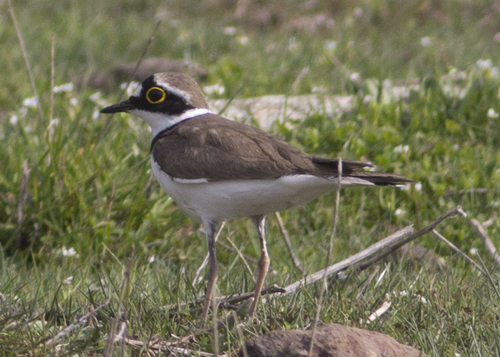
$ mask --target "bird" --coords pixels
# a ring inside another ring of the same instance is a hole
[[[255,225],[260,243],[260,256],[253,300],[247,314],[250,319],[254,316],[270,262],[265,235],[265,215],[302,205],[341,186],[400,186],[414,181],[397,174],[363,170],[372,164],[351,160],[323,158],[310,155],[288,143],[254,126],[227,119],[212,112],[197,82],[186,74],[165,72],[154,74],[147,78],[128,99],[104,108],[99,112],[106,114],[129,113],[142,119],[150,126],[153,137],[150,149],[150,161],[155,178],[180,209],[193,220],[204,225],[208,249],[209,261],[206,292],[199,323],[204,327],[211,304],[215,301],[215,289],[218,272],[218,264],[216,256],[216,232],[221,222],[240,217],[250,218]]]

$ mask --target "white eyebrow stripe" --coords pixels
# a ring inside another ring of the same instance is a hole
[[[186,103],[190,103],[191,97],[191,95],[187,92],[175,87],[172,87],[170,84],[159,79],[158,79],[155,74],[155,82],[162,87],[166,89],[170,92],[183,99]]]

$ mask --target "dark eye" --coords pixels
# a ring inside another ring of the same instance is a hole
[[[148,89],[145,96],[147,101],[152,104],[157,104],[163,102],[166,96],[166,92],[162,89],[158,87],[151,87],[153,88]]]

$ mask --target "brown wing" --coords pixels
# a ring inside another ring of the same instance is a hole
[[[172,177],[188,179],[206,179],[210,181],[227,180],[276,178],[287,175],[302,174],[308,174],[325,177],[338,177],[338,159],[326,159],[310,156],[289,144],[255,127],[232,121],[215,115],[209,114],[184,121],[160,134],[154,139],[151,150],[162,169]],[[342,176],[347,177],[354,177],[366,180],[377,185],[396,185],[413,181],[395,174],[366,171],[361,169],[372,165],[365,163],[349,160],[342,160]]]
[[[177,178],[194,179],[206,179],[210,181],[225,180],[275,178],[286,175],[299,174],[316,174],[316,169],[311,156],[306,154],[289,144],[255,127],[239,123],[213,115],[205,115],[184,121],[157,136],[152,144],[152,152],[162,169],[170,175]]]

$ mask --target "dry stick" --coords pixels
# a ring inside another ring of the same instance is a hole
[[[284,237],[287,246],[292,259],[297,269],[298,269],[303,273],[305,272],[304,271],[299,260],[295,254],[289,237],[288,232],[285,227],[283,221],[279,212],[276,212],[276,217],[278,221],[279,225]]]
[[[478,221],[474,219],[471,219],[469,223],[472,227],[475,233],[482,241],[490,255],[497,263],[500,263],[500,255],[498,254],[496,249],[492,242],[489,238],[482,224]]]
[[[218,304],[223,306],[228,305],[235,304],[249,299],[254,296],[254,292],[247,292],[249,293],[244,293],[236,295],[222,296],[218,298]],[[282,288],[278,286],[274,285],[269,287],[262,289],[261,294],[262,296],[266,295],[270,295],[278,293],[284,293],[287,291]]]
[[[462,217],[466,217],[468,215],[462,210],[461,206],[458,206],[453,209],[443,214],[436,219],[427,226],[423,228],[404,239],[395,243],[394,245],[390,246],[388,250],[362,263],[357,266],[357,270],[363,270],[372,264],[384,258],[402,246],[419,237],[425,234],[430,232],[439,224],[444,220],[448,218],[453,217],[457,215],[461,215]]]
[[[35,82],[28,56],[21,32],[18,26],[13,7],[12,8],[11,0],[8,0],[9,10],[21,48],[25,62],[26,67],[28,72],[32,88],[36,102],[40,118],[40,128],[43,128],[44,122],[43,112],[41,107],[40,98],[37,91]]]
[[[413,233],[413,226],[408,226],[385,238],[362,251],[340,262],[328,267],[327,272],[328,275],[340,272],[381,250],[386,248],[386,250],[356,266],[359,271],[366,269],[367,267],[380,260],[407,243],[423,235],[430,232],[439,224],[444,220],[459,214],[465,217],[466,215],[460,206],[457,207],[441,215],[427,226]],[[288,294],[297,290],[302,286],[310,284],[322,278],[323,269],[306,277],[295,283],[291,284],[284,288]]]
[[[413,231],[413,226],[408,226],[404,228],[376,243],[364,250],[340,262],[328,267],[326,270],[327,276],[342,271],[377,252],[382,249],[389,247],[397,241],[409,236]],[[323,269],[285,287],[285,295],[294,292],[303,286],[313,283],[322,278],[325,270]]]
[[[126,344],[132,347],[139,349],[153,350],[159,352],[170,352],[174,355],[179,356],[193,356],[212,357],[214,353],[210,353],[199,351],[195,351],[184,348],[171,346],[171,342],[157,343],[150,345],[145,343],[141,341],[128,338],[122,336],[118,336],[117,341],[122,341]],[[227,357],[227,355],[220,355],[217,357]]]
[[[148,51],[151,44],[155,37],[155,35],[162,21],[160,18],[157,23],[140,57],[129,80],[129,86],[125,87],[120,96],[121,99],[126,92],[136,73],[145,56]],[[108,131],[112,120],[114,115],[110,115],[105,124],[102,132],[96,142],[96,147],[98,146]]]
[[[340,196],[342,175],[342,159],[338,159],[338,184],[335,191],[335,200],[333,208],[332,223],[329,240],[326,260],[325,267],[323,271],[322,282],[319,295],[318,301],[318,305],[314,322],[312,330],[310,343],[309,348],[308,357],[312,356],[314,344],[314,340],[320,316],[323,301],[323,297],[326,287],[327,282],[326,280],[328,268],[330,262],[332,249],[333,245],[333,240],[335,236],[337,224],[339,217]]]
[[[438,232],[434,229],[433,228],[432,232],[435,236],[451,247],[451,248],[465,259],[480,271],[482,274],[487,275],[486,273],[477,263],[464,253],[457,247]]]
[[[96,314],[110,303],[110,297],[104,303],[100,305],[95,309],[88,313],[82,316],[76,321],[70,325],[65,328],[55,336],[44,343],[49,346],[55,344],[59,340],[70,333],[77,328],[77,327],[86,323],[88,319]],[[41,341],[36,344],[37,345],[39,344],[44,341]]]

